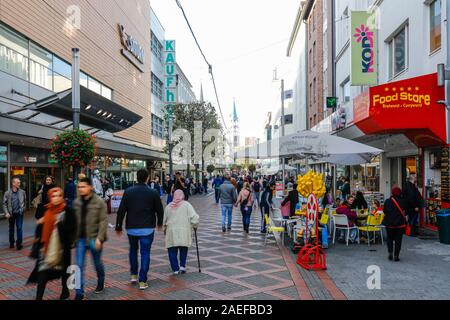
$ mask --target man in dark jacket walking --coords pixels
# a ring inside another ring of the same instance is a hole
[[[383,212],[384,210],[385,217],[382,224],[386,226],[388,251],[389,255],[389,260],[400,261],[399,256],[401,248],[403,236],[407,222],[406,216],[404,211],[407,206],[407,202],[401,198],[402,190],[396,186],[392,190],[392,197],[385,201]]]
[[[417,224],[418,224],[419,211],[422,207],[422,196],[418,189],[416,185],[416,177],[412,174],[409,179],[406,183],[403,191],[404,197],[406,201],[406,214],[408,218],[411,229],[411,236],[418,236],[418,228]]]
[[[126,228],[130,246],[129,253],[129,257],[131,277],[131,283],[135,283],[139,281],[139,289],[144,290],[148,288],[147,279],[150,263],[150,258],[151,246],[154,238],[155,228],[157,224],[159,229],[163,223],[163,218],[164,212],[162,203],[158,192],[147,185],[149,175],[147,171],[143,169],[137,172],[137,176],[138,184],[127,189],[124,193],[117,213],[116,232],[121,236],[123,221],[126,215]],[[138,278],[138,255],[139,245],[141,256],[141,267]]]
[[[220,198],[222,213],[222,231],[226,233],[226,230],[230,231],[232,223],[232,214],[233,206],[236,202],[237,198],[237,194],[236,189],[231,182],[231,176],[227,175],[224,183],[220,187]],[[226,222],[227,217],[228,219],[227,225]]]

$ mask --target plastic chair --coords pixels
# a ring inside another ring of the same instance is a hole
[[[269,218],[269,215],[266,214],[265,216],[266,228],[266,232],[264,245],[266,245],[269,234],[273,234],[275,238],[275,232],[281,233],[282,237],[284,237],[283,236],[285,229],[286,228],[282,227],[273,226]]]
[[[382,230],[379,226],[380,217],[383,218],[381,215],[377,216],[369,215],[367,219],[367,221],[366,226],[359,227],[359,231],[366,232],[368,237],[368,246],[370,246],[371,239],[370,238],[370,233],[373,233],[373,238],[375,242],[375,238],[376,232],[380,232],[381,239],[383,246],[384,244]]]
[[[350,227],[348,219],[349,218],[345,215],[336,214],[335,216],[334,214],[334,221],[333,240],[333,244],[334,246],[335,242],[336,233],[338,229],[344,230],[348,231],[346,233],[346,245],[348,246],[350,231],[354,229],[358,230],[358,243],[360,243],[359,234],[359,228],[356,226]]]

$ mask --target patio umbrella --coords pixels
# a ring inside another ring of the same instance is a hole
[[[344,138],[328,134],[310,131],[302,131],[297,133],[278,138],[240,151],[236,153],[236,158],[259,158],[259,159],[280,157],[285,158],[306,158],[324,162],[346,165],[353,165],[367,163],[375,156],[383,152],[382,150],[375,148]]]

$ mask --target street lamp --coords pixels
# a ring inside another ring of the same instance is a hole
[[[285,137],[285,111],[284,106],[285,94],[284,83],[284,79],[281,79],[281,137]],[[282,164],[282,180],[283,192],[285,188],[285,158],[281,156]],[[274,73],[273,82],[278,81],[277,72],[275,68]]]

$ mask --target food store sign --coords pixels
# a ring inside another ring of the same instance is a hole
[[[420,86],[410,87],[401,87],[394,86],[393,88],[385,87],[385,93],[379,94],[373,94],[371,103],[373,107],[390,108],[420,108],[428,106],[431,106],[431,95],[426,93],[427,88],[421,88]]]

